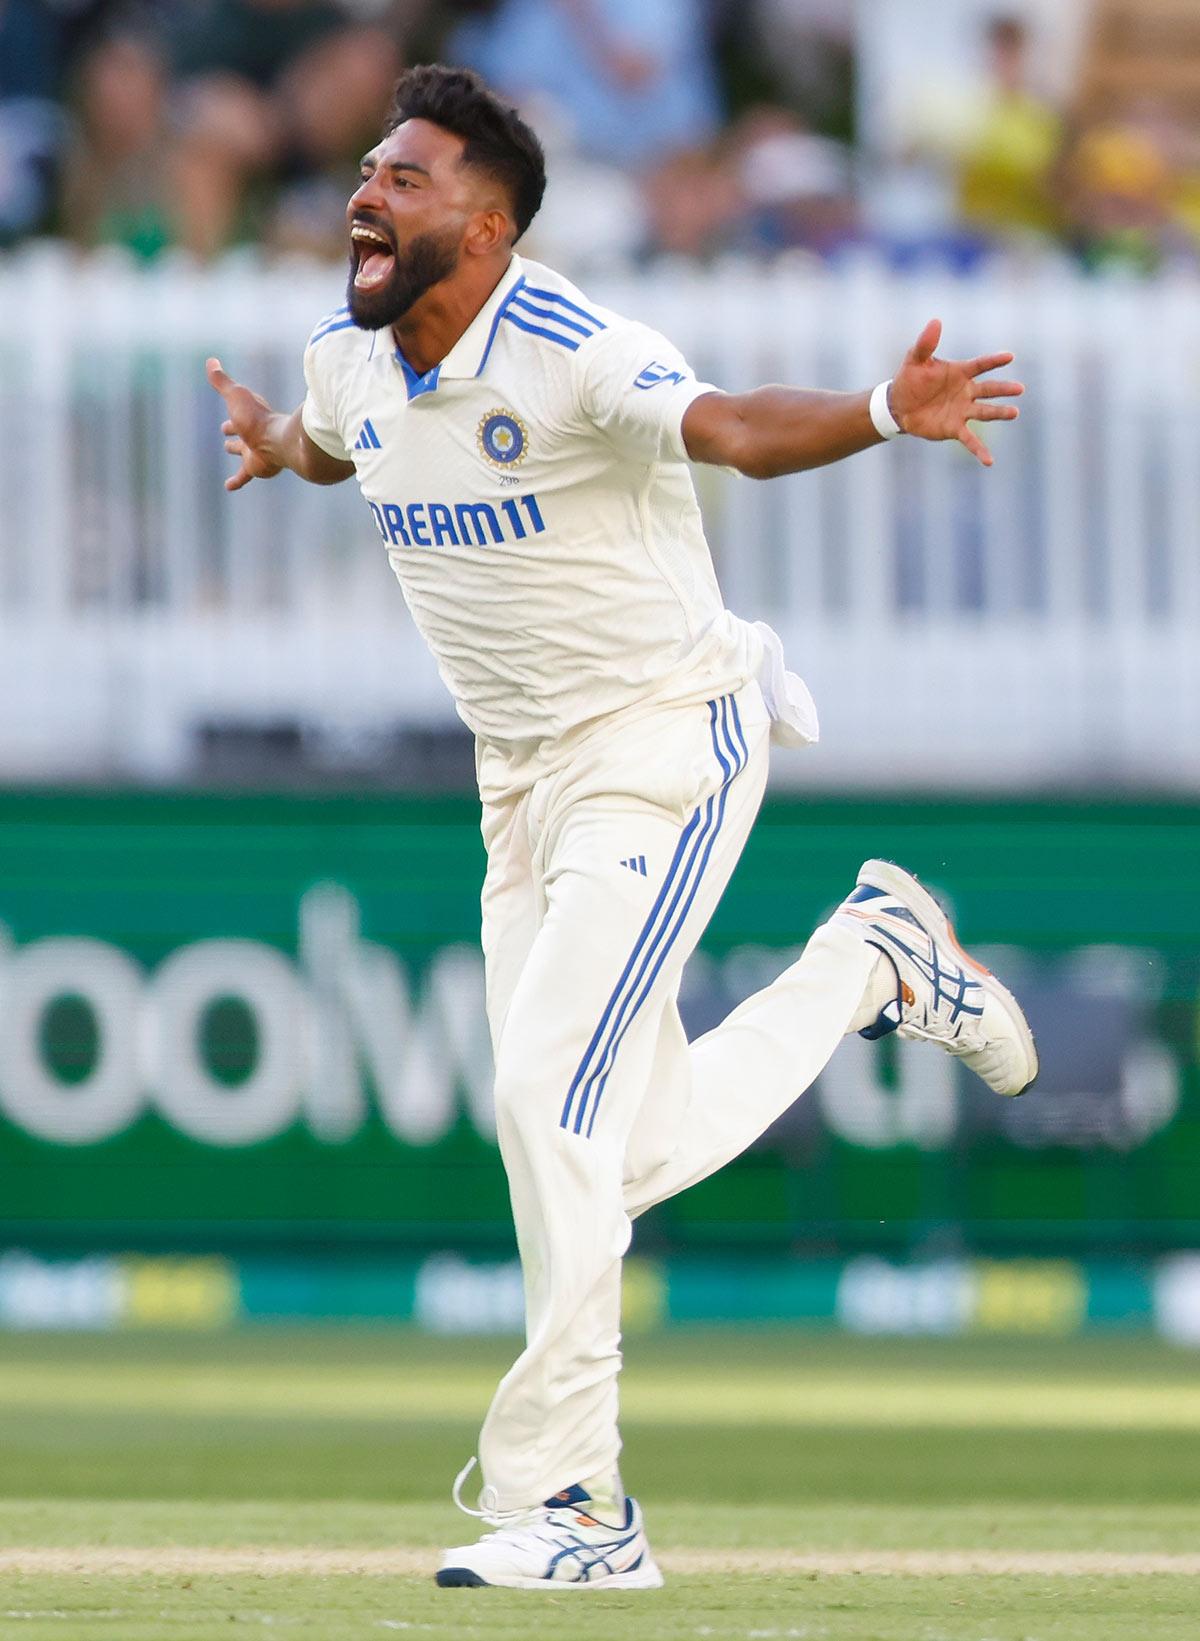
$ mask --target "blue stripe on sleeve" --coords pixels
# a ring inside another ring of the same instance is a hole
[[[514,297],[513,305],[525,312],[575,332],[585,338],[597,334],[596,330],[565,315],[556,313],[550,308],[540,306],[524,297]]]
[[[348,317],[327,325],[313,334],[308,345],[312,346],[334,332],[353,327],[356,321]]]
[[[577,351],[579,344],[577,340],[529,323],[509,308],[504,314],[505,321],[513,324],[524,331],[554,341],[570,351]]]
[[[527,294],[538,299],[554,303],[571,311],[592,326],[602,331],[608,327],[597,317],[559,293],[526,285]]]
[[[349,305],[344,305],[338,309],[322,317],[313,327],[312,334],[314,336],[328,325],[341,319],[349,313]]]

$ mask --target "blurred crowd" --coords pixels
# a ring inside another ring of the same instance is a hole
[[[665,252],[704,257],[732,250],[762,255],[793,247],[827,258],[866,242],[896,256],[935,255],[966,263],[1003,247],[1063,247],[1091,264],[1117,259],[1149,268],[1200,247],[1200,143],[1198,131],[1152,100],[1081,118],[1039,89],[1029,38],[1021,17],[996,14],[981,22],[984,71],[954,98],[915,84],[901,151],[876,155],[855,139],[855,11],[846,0],[0,0],[0,247],[46,232],[89,246],[114,243],[148,259],[174,245],[205,259],[243,242],[326,257],[344,254],[342,213],[356,157],[375,140],[396,73],[407,61],[442,60],[473,66],[522,107],[544,139],[552,183],[529,249],[575,268]],[[934,177],[951,205],[939,219],[873,211],[890,166],[898,175]]]

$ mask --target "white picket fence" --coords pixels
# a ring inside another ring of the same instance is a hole
[[[813,784],[1027,786],[1092,783],[1200,788],[1200,293],[1196,282],[1094,282],[1056,265],[986,277],[898,276],[868,259],[836,272],[801,265],[658,268],[592,289],[593,297],[662,327],[710,380],[734,390],[765,381],[865,387],[889,372],[926,317],[943,317],[946,351],[963,354],[1012,346],[1029,389],[1021,422],[992,436],[998,464],[986,473],[959,451],[905,441],[819,472],[763,485],[706,471],[698,479],[727,602],[776,626],[818,698],[825,730],[820,750],[779,760],[780,777]],[[338,271],[233,260],[207,273],[176,262],[145,273],[114,257],[79,260],[45,245],[0,262],[0,777],[186,779],[202,725],[289,723],[354,743],[403,724],[450,724],[454,713],[407,615],[355,486],[311,490],[290,477],[226,496],[217,402],[202,378],[206,353],[283,405],[301,396],[300,350],[313,321],[341,300]]]

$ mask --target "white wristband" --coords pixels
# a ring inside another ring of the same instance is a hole
[[[876,386],[871,395],[869,409],[871,420],[876,430],[884,440],[890,440],[901,434],[903,430],[892,414],[888,401],[888,393],[892,384],[890,380]]]

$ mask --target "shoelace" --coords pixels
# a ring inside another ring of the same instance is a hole
[[[545,1506],[507,1511],[499,1511],[495,1506],[496,1493],[494,1487],[485,1485],[480,1494],[480,1509],[472,1508],[462,1500],[462,1487],[478,1462],[474,1455],[457,1475],[452,1490],[453,1503],[466,1515],[486,1522],[493,1532],[481,1536],[481,1542],[492,1539],[494,1533],[500,1533],[516,1546],[566,1548],[557,1534],[561,1529]]]
[[[468,1516],[485,1522],[494,1529],[508,1529],[517,1527],[537,1519],[542,1513],[542,1507],[525,1508],[505,1511],[498,1510],[496,1489],[489,1484],[482,1488],[479,1495],[480,1508],[473,1508],[464,1502],[462,1495],[463,1486],[477,1464],[477,1458],[473,1455],[457,1476],[452,1488],[452,1500],[459,1510]]]
[[[953,1054],[968,1054],[986,1045],[986,1035],[979,1026],[977,1016],[968,1014],[964,1017],[959,1035],[953,1040],[934,1029],[923,1027],[903,1018],[903,1005],[898,997],[896,1006],[901,1009],[901,1022],[896,1030],[899,1036],[936,1042]],[[949,1014],[954,1004],[951,997],[936,996],[932,1010],[933,1018],[946,1026],[950,1025]],[[889,960],[896,975],[898,989],[900,985],[900,977],[894,954],[884,945],[871,941]],[[931,947],[930,956],[926,961],[932,966],[935,961],[934,952],[937,943],[934,937],[925,931]],[[983,988],[962,969],[961,974],[969,987]]]
[[[903,1023],[897,1029],[897,1035],[905,1038],[925,1040],[935,1043],[952,1055],[965,1056],[986,1047],[986,1036],[977,1028],[966,1026],[958,1037],[952,1039],[947,1037],[944,1032],[935,1031],[910,1023]]]
[[[943,1030],[931,1029],[904,1019],[904,1002],[899,994],[894,1002],[885,1005],[884,1013],[890,1018],[895,1018],[891,1011],[896,1010],[900,1018],[895,1034],[903,1038],[924,1040],[935,1043],[954,1055],[964,1056],[986,1047],[986,1037],[974,1016],[965,1017],[959,1035],[952,1039],[947,1037]],[[867,941],[889,961],[896,980],[898,994],[901,990],[901,979],[894,954],[879,941]],[[946,1006],[942,1001],[934,1006],[934,1019],[938,1019]]]

